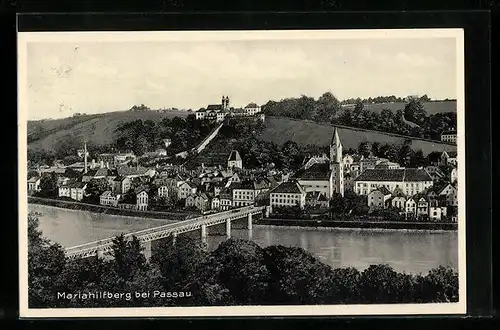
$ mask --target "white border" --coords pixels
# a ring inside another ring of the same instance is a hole
[[[190,41],[264,40],[337,39],[456,38],[456,74],[457,88],[457,143],[459,215],[458,234],[459,303],[424,304],[368,305],[275,306],[200,307],[112,308],[29,309],[28,304],[27,227],[27,204],[19,204],[19,270],[20,318],[73,317],[152,317],[159,316],[176,317],[239,316],[297,316],[316,315],[320,316],[385,315],[421,315],[466,314],[466,294],[465,195],[465,165],[464,52],[463,29],[395,29],[393,30],[317,30],[243,31],[175,31],[133,32],[28,32],[18,33],[18,117],[19,201],[27,201],[27,111],[26,95],[27,67],[27,42],[131,42]]]

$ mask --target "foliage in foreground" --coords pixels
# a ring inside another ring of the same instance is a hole
[[[164,306],[265,305],[288,304],[354,304],[458,302],[458,274],[450,268],[441,267],[432,270],[425,276],[399,273],[386,265],[373,265],[361,272],[354,268],[331,268],[301,248],[278,246],[261,247],[251,241],[230,239],[220,244],[216,250],[208,253],[203,244],[187,237],[178,237],[175,245],[168,239],[159,243],[149,262],[145,257],[139,242],[136,238],[127,241],[122,235],[115,238],[111,258],[93,258],[73,260],[66,260],[62,247],[45,240],[38,229],[38,220],[35,215],[29,215],[29,304],[31,308]],[[100,293],[124,293],[120,298],[70,299],[68,294]],[[165,294],[155,297],[155,291]],[[137,298],[136,293],[145,295]]]

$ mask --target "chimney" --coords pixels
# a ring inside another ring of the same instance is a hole
[[[87,150],[86,141],[84,144],[84,170],[85,172],[83,173],[87,173],[88,169],[87,158]]]

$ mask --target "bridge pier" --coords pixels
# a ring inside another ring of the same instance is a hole
[[[201,239],[203,243],[206,243],[207,239],[207,227],[204,223],[202,226],[201,224]]]
[[[142,242],[143,248],[144,246],[143,253],[147,260],[149,260],[151,258],[152,254],[152,241],[148,241],[146,242]]]
[[[177,233],[173,233],[172,236],[172,243],[174,247],[176,244],[178,234]]]
[[[231,238],[231,221],[232,220],[228,219],[226,221],[226,233],[227,239]]]
[[[249,213],[248,216],[248,229],[250,232],[253,228],[253,221],[252,217],[253,218],[251,213]]]

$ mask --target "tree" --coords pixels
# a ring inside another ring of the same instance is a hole
[[[100,202],[100,197],[105,191],[109,190],[109,185],[106,179],[102,178],[104,179],[92,179],[87,183],[86,194],[88,194],[84,197],[84,201],[88,203],[92,203],[97,204]]]
[[[346,208],[345,202],[343,196],[338,193],[333,193],[329,203],[330,207],[330,210],[331,214],[342,214],[345,212]]]
[[[406,105],[404,111],[404,115],[406,119],[407,120],[415,123],[419,125],[423,124],[427,116],[427,112],[425,110],[421,101],[417,99],[412,99]]]
[[[145,270],[147,266],[146,258],[142,252],[143,248],[141,247],[140,242],[137,237],[133,236],[130,240],[126,239],[123,234],[113,239],[112,253],[113,257],[113,267],[120,279],[124,282],[130,279],[135,270]]]
[[[371,154],[371,148],[369,143],[365,141],[363,142],[361,142],[358,147],[358,153],[359,153],[365,157],[365,158],[370,156]]]
[[[41,177],[40,182],[40,192],[37,194],[42,197],[53,198],[57,197],[58,193],[57,188],[57,175],[54,173],[49,173],[51,174],[46,174]]]

